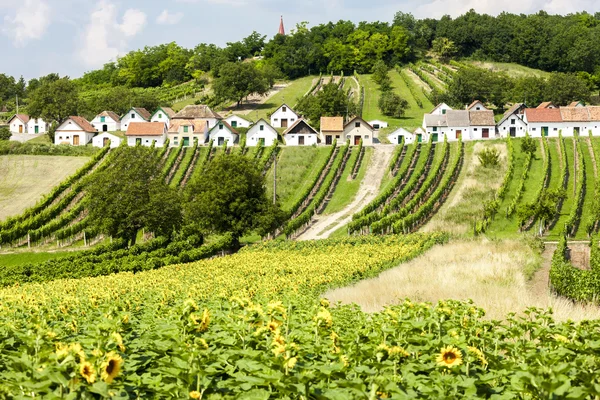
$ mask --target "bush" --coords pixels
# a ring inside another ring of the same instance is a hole
[[[478,158],[481,164],[485,168],[493,168],[498,166],[500,162],[500,155],[498,150],[494,148],[487,148],[478,153]]]
[[[536,151],[537,148],[536,141],[528,135],[526,137],[522,139],[521,144],[521,150],[526,153],[530,153],[533,155]]]
[[[408,102],[404,99],[403,99],[398,95],[392,92],[385,92],[380,95],[378,105],[380,110],[384,115],[396,118],[400,118],[404,116],[406,108],[408,107]]]
[[[10,131],[8,127],[1,127],[0,130],[0,141],[6,141],[10,140],[11,135],[12,136]]]

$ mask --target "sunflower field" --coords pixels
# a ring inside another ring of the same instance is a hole
[[[107,276],[15,285],[0,290],[0,398],[13,399],[88,399],[105,398],[126,399],[309,398],[313,399],[446,398],[590,398],[600,392],[598,322],[556,323],[548,312],[528,310],[524,317],[509,316],[505,322],[483,320],[484,311],[469,303],[446,301],[435,305],[403,300],[379,313],[365,314],[354,306],[334,306],[320,296],[326,289],[346,285],[422,254],[432,246],[449,240],[445,234],[416,234],[403,236],[362,237],[314,242],[272,242],[246,248],[235,255],[136,273],[125,272]]]

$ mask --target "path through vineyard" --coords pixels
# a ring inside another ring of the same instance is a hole
[[[342,210],[336,213],[328,215],[319,215],[313,218],[313,223],[308,230],[299,236],[297,240],[303,240],[326,239],[334,232],[351,221],[353,214],[361,210],[375,198],[379,192],[380,184],[384,176],[388,171],[388,166],[392,156],[395,146],[393,145],[378,145],[373,147],[373,155],[363,180],[353,201]]]

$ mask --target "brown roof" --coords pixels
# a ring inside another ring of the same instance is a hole
[[[208,125],[208,121],[204,120],[173,120],[170,125],[168,131],[170,133],[178,133],[181,126],[193,126],[193,133],[204,133]]]
[[[144,108],[135,107],[131,108],[136,111],[144,120],[148,121],[150,120],[152,115],[151,115],[149,111]]]
[[[165,132],[165,124],[162,122],[131,122],[128,127],[126,134],[128,136],[162,136]]]
[[[344,125],[344,129],[345,128],[353,123],[357,120],[361,121],[372,131],[375,129],[366,121],[360,117],[358,116],[356,116],[353,118]]]
[[[494,111],[486,110],[484,111],[469,111],[470,126],[495,126]]]
[[[554,108],[556,107],[552,102],[548,101],[549,102],[544,102],[540,103],[537,108],[540,109]]]
[[[115,112],[111,111],[103,111],[103,112],[98,115],[101,116],[107,116],[117,122],[120,122],[120,118]]]
[[[97,129],[92,126],[85,118],[78,116],[72,116],[68,118],[72,120],[85,132],[93,133],[98,132]]]
[[[189,119],[210,118],[223,119],[220,115],[212,110],[209,106],[205,105],[188,105],[182,110],[176,114],[171,118],[176,119]]]
[[[171,109],[173,108],[167,107],[160,107],[167,115],[170,118],[174,117],[176,114],[174,110]]]
[[[239,134],[230,124],[223,120],[224,121],[219,121],[210,131],[212,134],[212,131],[218,129],[219,124],[222,124],[228,128],[231,132],[235,134]]]
[[[321,131],[325,131],[342,132],[344,129],[344,124],[343,117],[321,117],[320,121],[320,125]]]
[[[312,134],[318,134],[318,133],[313,127],[309,125],[307,121],[302,118],[300,118],[293,124],[287,129],[284,131],[282,135],[286,136],[285,135],[293,133]]]
[[[571,103],[570,104],[568,107],[572,107],[583,106],[585,105],[580,101],[575,101]]]
[[[561,112],[560,109],[540,108],[533,109],[528,107],[525,111],[526,118],[528,123],[535,122],[562,122]]]
[[[15,114],[11,119],[10,117],[9,122],[16,117],[16,118],[20,119],[23,123],[27,124],[29,122],[30,118],[28,115],[22,114]]]
[[[500,125],[513,115],[518,113],[517,112],[523,107],[524,107],[523,103],[516,103],[508,109],[503,115],[502,119],[498,122],[498,125]]]
[[[590,121],[600,121],[600,106],[590,106],[586,107],[588,108],[590,116]]]
[[[480,100],[476,100],[472,102],[467,108],[467,110],[469,110],[475,106],[475,105],[479,103],[483,106],[485,107],[485,105]]]
[[[590,115],[589,111],[587,107],[560,107],[561,116],[563,121],[576,122],[586,122],[590,120]]]

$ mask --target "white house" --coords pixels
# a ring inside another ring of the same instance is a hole
[[[435,141],[437,141],[439,137],[443,137],[449,133],[448,122],[446,114],[425,114],[423,121],[423,129],[427,138],[431,136],[435,136]]]
[[[150,119],[150,122],[162,122],[166,124],[168,127],[170,124],[171,120],[176,114],[171,108],[167,107],[159,107],[152,115]]]
[[[283,133],[284,140],[287,146],[306,146],[317,145],[319,138],[319,133],[312,127],[302,118],[298,120]]]
[[[11,117],[8,122],[10,133],[21,134],[27,133],[28,126],[27,125],[30,119],[28,115],[22,114],[17,114]]]
[[[172,117],[170,121],[179,120],[206,120],[209,124],[209,129],[217,125],[217,123],[223,119],[220,115],[212,110],[209,106],[205,105],[188,105],[183,109]]]
[[[133,107],[121,118],[121,129],[127,131],[131,122],[150,122],[151,114],[144,108]]]
[[[386,128],[388,127],[388,123],[386,121],[380,120],[374,120],[370,121],[366,121],[376,130],[378,130],[382,128]]]
[[[363,141],[363,145],[368,146],[373,145],[373,138],[374,130],[372,126],[361,118],[356,116],[347,123],[344,127],[344,137],[348,140],[350,140],[350,145],[355,146],[359,145],[361,138]]]
[[[225,121],[221,121],[211,129],[209,133],[209,139],[213,141],[213,146],[222,146],[226,144],[227,148],[233,146],[238,140],[238,132],[234,129]]]
[[[270,146],[277,141],[278,136],[278,132],[265,120],[261,118],[261,119],[251,126],[246,135],[246,146],[250,146],[250,147],[258,145],[261,140],[264,146]]]
[[[92,144],[94,147],[98,147],[102,148],[108,146],[112,148],[116,148],[116,147],[120,146],[123,140],[122,138],[113,134],[106,132],[104,132],[92,138]]]
[[[573,107],[560,107],[560,112],[563,123],[562,126],[562,134],[566,136],[583,135],[588,135],[588,131],[591,130],[592,132],[597,131],[598,122],[592,121],[592,115],[589,107],[579,106]]]
[[[495,122],[494,115],[493,111],[489,110],[484,110],[480,111],[469,111],[470,131],[470,140],[492,139],[495,138],[496,128]]]
[[[162,147],[166,141],[167,135],[167,126],[162,122],[130,122],[126,133],[127,143],[130,146],[143,145],[141,146],[151,147],[154,142],[154,147]]]
[[[84,118],[77,116],[71,116],[60,125],[55,132],[55,138],[54,142],[56,145],[65,144],[75,146],[83,146],[89,143],[97,132],[97,130]]]
[[[183,146],[186,147],[193,146],[195,141],[200,145],[204,144],[208,140],[209,130],[209,123],[205,120],[182,120],[184,119],[177,120],[173,119],[169,127],[168,132],[169,143],[171,147],[178,147],[183,141]]]
[[[240,116],[235,114],[232,114],[227,117],[223,120],[226,121],[233,128],[249,128],[252,124],[251,122],[245,119]]]
[[[475,100],[475,101],[468,106],[467,105],[467,110],[470,111],[486,111],[488,110],[483,103],[479,100]]]
[[[42,134],[48,132],[49,124],[44,121],[43,119],[39,118],[30,118],[27,124],[27,133],[32,134]]]
[[[472,140],[470,112],[466,110],[448,110],[445,115],[447,120],[447,130],[444,132],[447,136],[447,141],[456,141],[460,138],[463,140]],[[431,141],[434,142],[442,141],[445,139],[440,135],[432,134]]]
[[[111,111],[104,111],[97,115],[90,123],[100,132],[113,132],[121,130],[121,121],[118,115]]]
[[[436,115],[444,115],[446,114],[448,110],[452,110],[452,108],[445,103],[441,103],[437,105],[429,114]]]
[[[283,103],[277,110],[272,113],[271,118],[271,125],[275,128],[287,128],[291,126],[295,122],[300,118],[290,107]]]
[[[403,128],[399,128],[388,135],[388,140],[391,142],[389,143],[398,145],[402,143],[402,139],[404,139],[404,144],[410,144],[414,142],[415,138],[415,134]]]
[[[327,145],[333,144],[334,139],[338,141],[338,145],[342,139],[344,132],[344,121],[343,117],[321,117],[320,122],[320,138],[321,142]]]
[[[527,124],[529,135],[533,137],[540,137],[544,136],[549,137],[558,137],[559,131],[563,129],[564,125],[563,123],[560,109],[556,108],[528,108],[524,110],[524,117],[523,121]]]
[[[523,119],[523,115],[525,107],[523,103],[516,103],[508,110],[504,114],[502,118],[497,125],[497,131],[500,136],[504,138],[509,137],[525,137],[527,130],[527,125]]]

